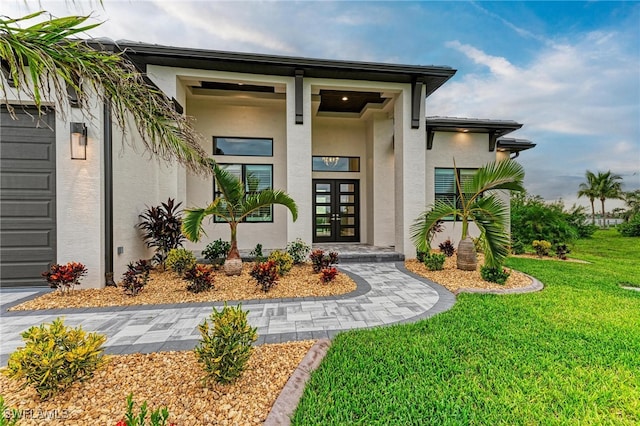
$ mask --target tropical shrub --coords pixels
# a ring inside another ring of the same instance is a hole
[[[539,257],[548,256],[552,245],[551,243],[545,240],[534,240],[532,244],[533,247]]]
[[[430,252],[426,251],[417,250],[416,254],[416,258],[418,262],[423,263],[425,258],[429,253]]]
[[[131,262],[127,265],[127,269],[123,275],[122,284],[125,294],[132,296],[136,296],[148,282],[149,277],[152,266],[148,260],[140,259],[135,264]]]
[[[137,226],[143,233],[143,238],[147,246],[155,249],[155,254],[152,260],[163,267],[166,257],[170,250],[182,247],[185,237],[182,233],[181,228],[182,224],[181,211],[179,207],[182,203],[175,204],[175,200],[170,198],[165,202],[158,206],[149,207],[138,217],[142,220]]]
[[[230,242],[218,239],[208,244],[202,252],[202,256],[208,261],[213,264],[217,268],[223,264],[231,248]]]
[[[261,243],[257,243],[255,247],[249,254],[250,256],[254,258],[255,261],[260,262],[264,260],[263,250],[263,246]]]
[[[496,283],[502,285],[504,284],[510,275],[510,273],[505,269],[501,267],[497,267],[481,266],[480,272],[482,279],[486,281]]]
[[[278,275],[283,276],[289,272],[293,266],[293,260],[291,256],[286,251],[275,250],[270,253],[267,260],[272,261],[276,264],[277,268]]]
[[[443,254],[444,253],[447,257],[452,257],[455,252],[455,248],[450,238],[445,241],[439,244],[439,248]]]
[[[301,238],[297,238],[296,240],[287,244],[286,249],[287,253],[291,256],[294,264],[299,264],[304,263],[311,249],[311,247],[304,242]]]
[[[24,379],[24,387],[33,386],[41,399],[45,400],[68,387],[75,382],[92,376],[94,371],[105,363],[102,346],[106,340],[106,336],[95,333],[86,333],[81,327],[73,328],[65,327],[62,319],[58,318],[50,324],[43,324],[39,326],[33,326],[21,334],[25,345],[10,355],[7,366],[1,373],[12,379]]]
[[[321,270],[321,275],[320,279],[322,283],[326,284],[334,280],[338,274],[338,270],[334,267],[329,267],[331,268],[325,268]]]
[[[194,254],[189,250],[183,248],[179,248],[170,250],[167,256],[166,261],[166,266],[175,272],[181,275],[188,269],[192,268],[196,263],[196,259]]]
[[[560,244],[556,245],[555,250],[556,254],[559,259],[566,260],[567,258],[567,254],[570,253],[570,250],[566,244]]]
[[[53,264],[48,271],[43,272],[42,275],[48,283],[50,288],[56,289],[64,293],[69,292],[74,285],[79,285],[81,278],[86,275],[88,271],[82,263],[76,262],[70,262],[65,265]]]
[[[312,251],[309,256],[312,264],[313,270],[315,273],[319,273],[322,269],[329,268],[330,266],[338,263],[338,258],[339,256],[337,252],[330,252],[327,254],[322,250],[318,249]]]
[[[250,327],[247,320],[248,311],[243,311],[240,304],[236,307],[230,307],[225,304],[220,313],[214,308],[209,320],[205,319],[198,327],[202,337],[194,351],[198,360],[206,372],[206,376],[203,380],[205,384],[210,381],[226,384],[235,381],[243,372],[252,352],[252,344],[257,338],[256,328]]]
[[[623,236],[628,237],[636,237],[640,236],[640,214],[636,214],[635,216],[631,217],[629,221],[619,224],[617,227],[618,232]]]
[[[197,264],[186,270],[182,278],[188,282],[187,290],[194,293],[197,293],[210,290],[214,287],[214,268],[210,265]]]
[[[127,410],[124,418],[116,423],[116,426],[146,426],[147,424],[148,405],[146,400],[140,405],[138,414],[134,414],[134,410],[133,393],[129,393],[127,397]],[[169,415],[168,407],[164,407],[161,409],[157,409],[151,412],[149,419],[150,421],[149,426],[165,426]],[[175,426],[175,423],[170,423],[169,426]]]
[[[446,260],[446,255],[442,253],[431,252],[426,254],[424,258],[424,265],[431,271],[435,271],[442,270],[444,266],[445,258]]]
[[[279,277],[277,264],[273,261],[269,260],[270,261],[255,263],[251,271],[250,272],[250,276],[255,279],[257,283],[260,287],[262,291],[267,292],[274,286],[276,285]]]
[[[512,239],[511,244],[511,253],[517,255],[526,253],[525,252],[525,247],[522,241]]]

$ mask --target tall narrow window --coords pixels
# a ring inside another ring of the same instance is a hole
[[[252,164],[220,164],[220,167],[235,176],[243,182],[245,190],[245,196],[251,196],[263,190],[273,188],[273,166],[269,164],[264,165]],[[273,222],[273,206],[265,206],[253,212],[244,219],[244,222]],[[222,195],[217,187],[214,179],[214,198],[218,198]],[[214,222],[224,222],[220,219],[214,218]]]

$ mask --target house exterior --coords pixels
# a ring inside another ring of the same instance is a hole
[[[432,116],[427,98],[456,73],[450,67],[403,65],[314,59],[178,48],[120,41],[116,44],[102,43],[108,48],[119,48],[190,118],[202,136],[203,147],[217,162],[242,179],[250,191],[270,187],[285,190],[298,204],[299,216],[295,223],[287,209],[279,205],[256,213],[237,229],[239,249],[251,249],[259,242],[266,248],[281,248],[298,237],[307,242],[342,242],[389,246],[408,257],[416,256],[409,228],[428,204],[452,191],[453,159],[463,174],[492,160],[513,157],[534,146],[530,141],[503,137],[523,126],[513,121],[467,119]],[[102,287],[109,272],[118,281],[129,262],[152,256],[137,231],[138,216],[145,208],[173,198],[185,207],[204,207],[212,201],[215,193],[213,178],[189,174],[181,166],[161,162],[124,142],[123,131],[111,122],[107,108],[97,102],[86,112],[50,101],[51,111],[41,121],[33,121],[28,105],[15,109],[21,120],[11,120],[6,108],[2,107],[2,204],[2,286],[42,285],[40,274],[52,263],[83,262],[90,271],[82,286]],[[87,130],[86,160],[70,158],[71,123],[85,123]],[[206,236],[199,244],[187,243],[186,247],[197,252],[217,238],[229,239],[228,225],[212,222],[205,225]],[[448,223],[441,237],[456,239],[456,223]],[[9,96],[8,104],[18,103],[17,93]],[[135,131],[127,136],[136,140]]]

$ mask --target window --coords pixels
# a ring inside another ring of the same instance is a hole
[[[321,156],[312,156],[312,170],[318,172],[360,172],[360,158],[358,157]]]
[[[273,139],[269,138],[252,138],[230,137],[217,137],[213,136],[213,151],[214,155],[256,156],[273,156]]]
[[[233,164],[220,164],[221,168],[241,179],[244,184],[246,196],[260,191],[273,188],[273,166],[269,164],[265,165]],[[243,222],[273,222],[273,211],[272,206],[266,206],[252,213],[243,220]],[[214,198],[218,198],[222,195],[218,190],[214,180]],[[225,222],[218,218],[213,218],[216,223]]]
[[[455,169],[451,168],[435,168],[435,201],[441,200],[451,205],[455,200],[457,206],[460,207],[460,202],[458,194],[457,185],[455,174]],[[467,181],[471,180],[477,169],[457,169],[458,175],[458,180],[463,187]],[[453,220],[453,217],[448,217],[447,220]],[[465,199],[468,197],[465,193]]]

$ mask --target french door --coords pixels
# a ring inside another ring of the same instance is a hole
[[[313,219],[314,227],[313,242],[360,242],[359,216],[359,181],[346,179],[314,179],[313,184]]]

